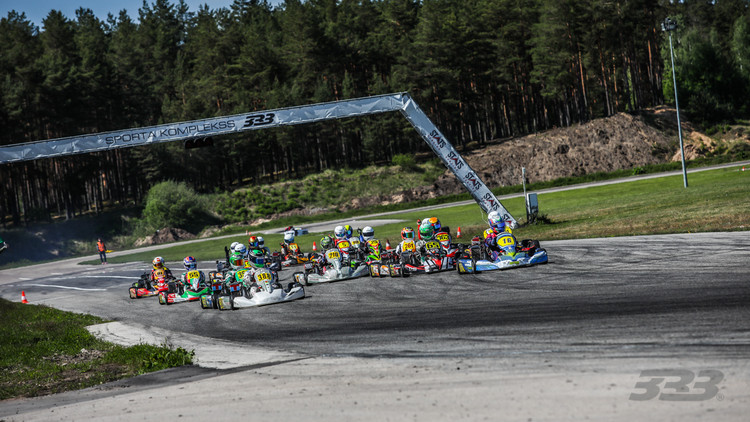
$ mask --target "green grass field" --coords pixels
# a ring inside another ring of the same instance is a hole
[[[124,347],[99,340],[86,330],[86,326],[103,322],[97,317],[61,311],[49,307],[16,303],[0,299],[0,318],[3,322],[0,326],[0,367],[4,371],[0,381],[0,400],[16,397],[30,397],[83,388],[144,373],[192,363],[193,353],[180,348],[161,347],[142,344],[130,347]]]
[[[689,174],[689,188],[683,188],[681,175],[672,176],[538,195],[540,211],[543,217],[539,224],[525,225],[514,231],[519,238],[533,238],[541,240],[567,239],[686,232],[733,231],[750,229],[750,171],[743,172],[737,167]],[[247,242],[246,234],[226,239],[215,239],[193,244],[168,247],[156,252],[139,253],[110,259],[110,262],[149,262],[154,256],[161,255],[168,261],[178,261],[189,254],[201,260],[224,259],[223,247],[234,241]],[[480,234],[486,226],[484,214],[476,204],[439,209],[434,212],[444,226],[449,226],[454,234],[457,227],[461,226],[464,239]],[[432,216],[431,213],[405,211],[387,218],[401,219],[405,222],[376,227],[376,237],[384,241],[389,238],[394,247],[400,238],[400,229],[407,225],[416,229],[416,219]],[[524,202],[521,197],[503,201],[506,207],[522,224],[525,220]],[[312,234],[296,238],[304,251],[310,251],[313,241],[318,241],[323,234]],[[274,251],[282,239],[281,235],[264,235],[267,245]]]

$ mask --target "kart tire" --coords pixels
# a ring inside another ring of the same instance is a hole
[[[201,307],[203,309],[208,309],[209,307],[204,305],[204,301],[203,297],[208,295],[202,295],[200,299]]]
[[[246,286],[243,285],[240,289],[239,295],[242,297],[248,298],[249,300],[250,296],[249,291]]]
[[[171,282],[171,281],[166,285],[168,286],[167,291],[169,293],[177,293],[177,286],[175,282]]]
[[[229,307],[228,309],[219,307],[219,309],[223,311],[226,310],[235,310],[233,296],[229,295],[230,296],[222,296],[222,298],[229,301]]]
[[[399,271],[400,272],[400,276],[405,278],[410,276],[411,275],[410,271],[406,270],[404,270],[404,267],[401,267]]]
[[[212,303],[213,309],[218,309],[218,300],[220,295],[218,294],[213,294],[213,299]]]
[[[129,290],[129,295],[130,299],[136,299],[140,297],[138,297],[137,288],[133,287],[132,286]]]
[[[160,305],[165,305],[166,303],[165,293],[164,292],[160,292],[158,296],[158,301]]]

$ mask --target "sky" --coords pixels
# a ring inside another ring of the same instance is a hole
[[[120,10],[125,9],[135,22],[138,18],[138,9],[143,5],[143,0],[0,0],[0,18],[6,18],[11,10],[25,13],[26,18],[42,29],[42,21],[49,13],[53,9],[61,11],[68,19],[75,20],[75,10],[81,7],[91,9],[96,17],[106,22],[108,12],[117,17]],[[224,7],[228,8],[234,0],[185,0],[191,11],[197,11],[200,5],[208,4],[211,9]],[[279,5],[283,0],[269,0],[270,5]],[[171,4],[176,4],[180,0],[170,0]],[[155,0],[147,0],[148,4],[153,4]]]

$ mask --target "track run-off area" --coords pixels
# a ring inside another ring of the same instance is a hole
[[[584,420],[744,420],[750,407],[750,232],[663,235],[542,242],[550,257],[548,265],[467,275],[450,272],[389,279],[362,278],[306,287],[307,298],[290,303],[233,311],[203,310],[194,302],[160,307],[156,298],[128,299],[127,288],[146,268],[142,264],[78,265],[72,260],[0,271],[0,296],[17,302],[24,290],[29,301],[65,310],[93,314],[114,322],[91,328],[101,336],[121,343],[167,343],[195,350],[197,366],[162,371],[81,391],[38,398],[0,402],[0,420],[123,420],[173,418],[196,420],[249,417],[254,420]],[[280,271],[281,280],[288,281],[294,269]],[[213,270],[213,262],[200,262],[200,270]]]

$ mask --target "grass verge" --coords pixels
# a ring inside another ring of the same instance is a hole
[[[101,318],[57,310],[46,306],[22,304],[0,299],[0,350],[0,369],[3,373],[0,383],[0,400],[21,397],[32,397],[85,388],[140,374],[192,363],[193,353],[180,348],[175,349],[165,345],[159,347],[143,344],[130,347],[121,346],[99,340],[87,331],[85,327],[103,322]]]

